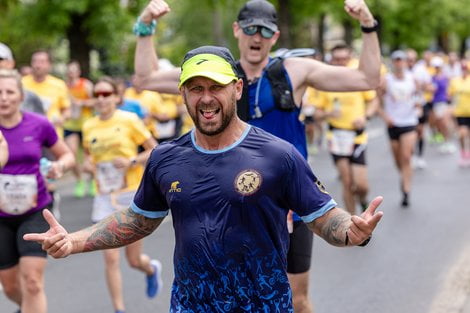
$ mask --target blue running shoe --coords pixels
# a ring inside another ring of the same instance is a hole
[[[163,283],[161,279],[161,274],[162,266],[161,262],[155,259],[150,261],[150,263],[154,269],[154,273],[146,276],[147,288],[147,295],[149,298],[153,298],[158,294],[162,287]]]

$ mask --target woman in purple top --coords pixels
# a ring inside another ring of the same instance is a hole
[[[6,164],[0,170],[0,281],[3,286],[6,296],[20,306],[23,313],[46,313],[46,298],[44,290],[43,275],[46,262],[46,255],[39,244],[29,242],[22,240],[23,234],[33,231],[48,230],[48,225],[42,216],[42,210],[50,205],[52,200],[46,188],[44,180],[39,169],[42,147],[49,148],[57,161],[52,162],[46,177],[53,179],[59,178],[63,172],[74,164],[74,157],[63,141],[59,139],[52,124],[44,117],[33,113],[23,112],[19,109],[23,99],[23,92],[20,75],[16,71],[8,70],[0,70],[0,132],[8,146],[9,154]]]
[[[435,74],[432,79],[432,82],[435,88],[432,102],[433,104],[433,111],[436,121],[437,130],[443,135],[444,141],[440,147],[439,150],[444,153],[452,153],[457,149],[449,141],[451,136],[450,129],[452,121],[452,115],[451,111],[448,91],[449,85],[449,79],[443,71],[444,60],[439,57],[434,57],[431,61],[431,66],[433,66],[435,70]]]

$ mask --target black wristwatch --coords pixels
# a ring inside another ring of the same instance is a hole
[[[371,236],[365,240],[360,244],[357,246],[363,247],[367,245],[370,241],[371,240]]]
[[[370,33],[378,31],[379,27],[379,24],[377,20],[374,20],[374,25],[370,27],[368,27],[361,25],[361,31],[364,33]]]

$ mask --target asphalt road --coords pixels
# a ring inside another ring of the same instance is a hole
[[[464,169],[457,168],[457,155],[443,155],[438,152],[436,146],[428,145],[426,156],[429,165],[427,169],[415,172],[410,208],[404,210],[399,206],[400,198],[398,175],[391,158],[388,142],[380,122],[374,121],[371,128],[371,138],[368,153],[369,174],[371,189],[370,196],[383,195],[385,200],[380,209],[384,211],[384,216],[368,246],[342,249],[327,245],[321,238],[315,238],[311,277],[311,296],[314,302],[316,313],[398,313],[457,313],[468,307],[467,296],[470,292],[470,233],[470,168]],[[46,273],[46,286],[50,313],[80,313],[113,312],[105,284],[102,257],[100,251],[86,254],[75,255],[63,260],[50,259]],[[123,256],[122,266],[127,313],[168,312],[171,282],[173,277],[172,260],[174,241],[171,220],[168,216],[159,229],[145,240],[144,251],[151,256],[159,258],[163,264],[163,277],[165,285],[160,295],[155,299],[146,299],[143,275],[129,268]],[[71,195],[71,183],[64,183],[62,190],[62,222],[68,230],[73,231],[90,224],[91,199],[74,199]],[[309,160],[313,168],[331,194],[341,203],[340,184],[330,158],[324,150]],[[0,313],[11,313],[17,308],[0,293]]]

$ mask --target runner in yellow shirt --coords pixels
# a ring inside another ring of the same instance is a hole
[[[96,223],[104,219],[115,211],[129,207],[143,175],[143,166],[156,143],[143,123],[136,114],[116,109],[120,99],[118,88],[112,79],[103,77],[94,86],[95,108],[98,115],[86,121],[83,127],[83,140],[85,152],[87,156],[87,169],[94,173],[97,182],[98,192],[94,199],[92,217],[92,221]],[[159,281],[161,266],[159,260],[152,260],[146,255],[142,253],[142,240],[125,247],[127,260],[131,266],[147,275],[147,297],[153,297],[158,293],[161,282]],[[124,312],[124,307],[118,249],[104,250],[107,282],[115,312]],[[138,153],[138,145],[142,145],[145,151]]]
[[[25,89],[35,92],[40,98],[43,104],[47,117],[54,125],[60,137],[63,137],[63,124],[70,116],[70,100],[66,83],[62,80],[49,74],[52,66],[51,62],[51,58],[48,52],[44,51],[38,51],[33,54],[31,60],[32,74],[23,77],[22,81]]]
[[[181,126],[180,115],[181,117],[181,109],[183,106],[182,96],[170,94],[165,94],[147,90],[142,90],[135,87],[135,77],[133,77],[132,82],[133,86],[126,89],[124,96],[125,98],[139,101],[143,107],[147,110],[149,118],[146,123],[149,129],[152,133],[154,137],[159,143],[177,137],[179,134]]]
[[[367,136],[365,130],[367,120],[374,115],[378,107],[378,99],[375,91],[368,91],[364,92],[321,92],[319,101],[316,107],[315,118],[319,120],[326,119],[329,129],[327,133],[328,147],[333,158],[336,167],[340,175],[343,187],[343,197],[346,209],[352,214],[356,214],[356,201],[358,201],[363,210],[367,207],[368,181],[365,154],[367,140]],[[331,54],[332,55],[331,64],[339,66],[349,66],[351,58],[351,50],[348,46],[342,45],[338,45],[332,49]]]
[[[311,153],[315,154],[321,146],[323,134],[323,129],[321,121],[316,121],[314,117],[316,106],[321,100],[321,92],[313,87],[307,87],[302,104],[302,115],[305,126],[306,135],[307,139],[308,150],[309,154]],[[317,136],[316,143],[315,140]]]
[[[456,118],[458,127],[458,131],[460,146],[460,153],[459,166],[464,167],[470,167],[470,76],[469,61],[462,61],[462,76],[454,78],[451,82],[449,90],[453,105],[454,105],[453,114]]]

